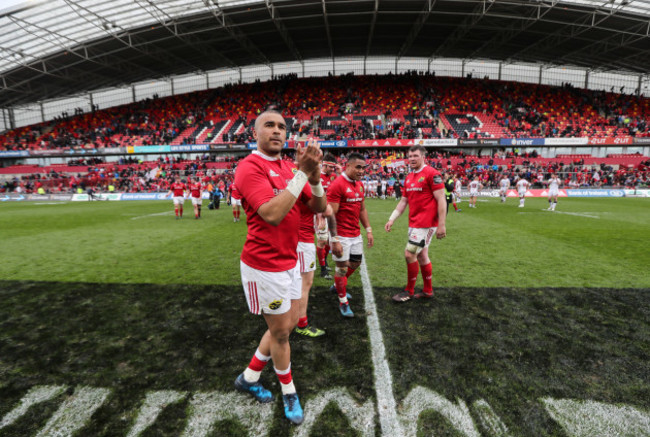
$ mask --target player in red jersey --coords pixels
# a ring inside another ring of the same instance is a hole
[[[428,253],[428,248],[434,233],[439,240],[446,236],[446,230],[445,225],[447,208],[443,180],[440,172],[425,164],[426,150],[423,146],[414,146],[409,149],[408,155],[409,165],[412,171],[407,175],[404,185],[404,196],[394,210],[385,226],[385,231],[390,232],[395,220],[409,207],[409,217],[408,240],[404,253],[407,265],[407,284],[404,291],[393,296],[394,302],[405,302],[414,297],[419,298],[433,298],[432,277],[432,266]],[[415,294],[414,289],[418,274],[418,266],[421,271],[424,283],[422,292]]]
[[[192,203],[194,209],[195,219],[199,219],[201,217],[202,195],[204,188],[199,178],[197,177],[192,181],[190,183],[188,189],[189,190]]]
[[[365,207],[363,186],[361,179],[365,173],[366,162],[363,156],[357,153],[351,153],[344,171],[330,186],[327,193],[327,199],[335,214],[338,231],[338,237],[332,239],[341,243],[343,253],[339,256],[333,254],[333,259],[336,263],[335,276],[335,284],[332,289],[337,292],[339,299],[339,307],[341,314],[345,317],[355,317],[348,303],[347,285],[348,279],[361,264],[363,253],[363,241],[360,230],[359,221],[363,224],[367,234],[368,247],[373,247],[374,239]]]
[[[309,324],[307,312],[309,297],[309,293],[312,287],[316,265],[316,248],[314,244],[314,222],[316,215],[302,202],[300,206],[301,213],[299,239],[297,250],[299,267],[302,280],[302,291],[299,309],[299,314],[298,323],[295,331],[300,334],[310,337],[318,337],[324,335],[325,331]],[[331,206],[327,205],[326,211],[322,214],[328,225],[329,230],[328,235],[337,236],[336,227],[336,221]],[[333,242],[332,246],[333,254],[342,255],[342,248],[339,242]]]
[[[328,222],[322,214],[316,215],[316,224],[317,246],[316,251],[321,269],[320,277],[330,280],[333,279],[329,273],[329,269],[327,263],[327,255],[330,251],[330,244],[329,246],[330,234],[327,228]],[[323,158],[321,176],[321,182],[326,193],[332,181],[336,178],[336,170],[337,166],[335,157],[328,152]]]
[[[233,222],[237,222],[240,221],[241,205],[241,196],[234,182],[229,186],[230,198],[230,203],[232,207],[233,217]]]
[[[177,220],[183,217],[183,206],[185,198],[185,193],[187,189],[186,185],[182,182],[180,177],[181,176],[177,175],[174,182],[170,186],[170,190],[167,194],[167,197],[173,194],[173,200],[175,215]]]
[[[296,248],[298,244],[300,214],[298,202],[306,202],[314,213],[325,211],[327,204],[320,178],[320,162],[322,154],[317,142],[312,141],[305,147],[300,146],[295,150],[298,168],[290,161],[281,159],[281,152],[287,136],[286,122],[280,114],[274,111],[265,111],[255,120],[254,133],[258,149],[239,163],[235,176],[235,183],[242,199],[242,205],[247,215],[248,234],[242,251],[240,267],[243,287],[250,312],[263,316],[268,328],[248,366],[235,380],[235,388],[252,394],[259,402],[271,402],[274,396],[259,383],[260,373],[271,358],[282,389],[285,416],[296,425],[303,421],[304,416],[292,378],[289,338],[298,321],[298,309],[301,296],[301,279],[298,268]]]

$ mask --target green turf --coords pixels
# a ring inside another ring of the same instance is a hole
[[[194,220],[188,209],[183,220],[174,220],[170,201],[151,202],[85,202],[49,205],[36,205],[32,203],[0,203],[0,237],[3,243],[0,249],[0,278],[20,280],[45,280],[80,282],[184,284],[233,284],[239,281],[238,257],[245,237],[245,222],[233,223],[228,206],[216,212],[205,209],[202,220]],[[466,202],[461,203],[462,213],[450,213],[447,226],[448,237],[440,242],[433,242],[430,252],[434,260],[434,275],[437,286],[502,287],[600,287],[621,288],[650,287],[650,276],[646,272],[650,257],[645,236],[650,235],[650,202],[646,199],[571,199],[561,199],[556,213],[541,210],[547,206],[545,199],[528,199],[525,208],[516,208],[517,200],[511,198],[505,206],[496,199],[480,203],[477,209],[469,209]],[[382,229],[394,205],[394,201],[369,200],[368,207],[371,223],[375,232],[376,246],[366,252],[373,285],[390,287],[402,285],[403,257],[407,219],[401,216],[390,235]]]
[[[475,422],[479,423],[474,401],[485,399],[514,436],[566,436],[540,404],[540,397],[586,399],[650,410],[650,326],[647,236],[650,230],[650,205],[646,199],[561,199],[557,213],[545,212],[545,199],[528,199],[523,209],[512,199],[505,205],[492,198],[474,210],[461,203],[462,213],[451,213],[447,225],[448,238],[431,244],[437,298],[431,302],[392,303],[389,296],[404,286],[406,217],[400,218],[389,235],[382,229],[396,202],[370,199],[367,203],[377,245],[365,251],[399,411],[406,396],[419,385],[450,399],[466,401]],[[174,220],[170,202],[88,202],[47,205],[0,202],[0,420],[32,387],[49,384],[111,388],[112,394],[78,436],[126,436],[147,391],[159,390],[231,392],[233,379],[248,362],[264,329],[262,320],[247,313],[239,275],[239,255],[245,236],[245,222],[233,223],[229,208],[204,212],[204,219]],[[317,277],[310,302],[311,322],[328,330],[325,337],[315,340],[292,336],[293,370],[303,404],[329,388],[344,387],[359,405],[376,399],[361,279],[357,273],[349,279],[355,320],[342,320],[327,281]],[[166,408],[143,436],[177,436],[184,430],[190,409],[189,397]],[[14,425],[0,430],[0,436],[35,435],[58,408],[61,397],[34,407]],[[331,403],[320,417],[310,436],[354,436],[347,418]],[[459,435],[439,413],[428,411],[420,415],[418,435]],[[292,434],[277,402],[269,435],[283,436]],[[246,435],[244,428],[235,421],[222,421],[211,435]],[[276,378],[267,369],[262,379],[277,393]]]

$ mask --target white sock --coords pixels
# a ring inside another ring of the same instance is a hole
[[[282,394],[284,395],[296,393],[296,390],[292,379],[288,384],[285,384],[280,381],[281,388],[282,390]],[[279,375],[283,375],[289,373],[291,370],[291,365],[289,365],[289,367],[285,370],[281,371],[274,367],[275,372]]]
[[[247,367],[244,371],[244,379],[249,383],[255,383],[260,380],[259,379],[261,375],[261,371],[254,371]]]
[[[261,375],[261,371],[256,371],[249,368],[251,367],[247,367],[244,371],[244,378],[248,383],[254,383],[258,381]],[[265,362],[269,362],[272,356],[267,356],[261,353],[258,348],[255,353],[255,357],[259,360]]]

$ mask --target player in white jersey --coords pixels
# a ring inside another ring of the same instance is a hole
[[[508,177],[504,175],[503,175],[502,179],[499,182],[499,192],[501,199],[502,204],[503,203],[507,201],[506,200],[507,192],[510,186],[510,181]]]
[[[375,198],[377,198],[378,182],[376,179],[371,179],[369,182],[370,197]]]
[[[476,203],[479,191],[484,186],[481,184],[478,176],[475,176],[473,180],[468,184],[470,200],[469,208],[476,208]]]
[[[386,193],[388,185],[388,183],[386,179],[382,179],[380,183],[381,189],[381,194],[382,192],[381,198],[384,199],[386,198]]]
[[[548,181],[548,189],[549,187],[548,196],[549,206],[548,210],[555,211],[556,206],[557,204],[557,200],[559,192],[559,187],[561,186],[562,182],[559,177],[554,173]]]
[[[525,178],[520,178],[516,185],[520,200],[518,207],[523,208],[524,206],[526,193],[530,184],[529,183]]]
[[[459,203],[461,202],[461,196],[462,182],[460,178],[459,177],[455,177],[455,185],[453,194],[456,198],[458,204]]]

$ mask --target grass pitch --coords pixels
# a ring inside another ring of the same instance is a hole
[[[389,235],[382,228],[396,202],[371,199],[367,203],[377,245],[365,251],[399,414],[406,410],[405,400],[415,387],[427,388],[454,402],[464,400],[481,435],[494,435],[479,419],[476,402],[486,400],[508,430],[509,435],[568,436],[567,430],[554,421],[539,401],[543,398],[591,400],[650,411],[650,296],[649,253],[650,209],[646,199],[572,199],[561,199],[556,213],[545,211],[545,199],[527,199],[525,208],[517,208],[517,200],[479,202],[478,208],[449,213],[446,239],[431,243],[436,297],[433,301],[395,304],[388,298],[404,286],[405,270],[403,255],[407,219],[401,216]],[[111,394],[76,436],[125,436],[133,425],[146,393],[156,389],[193,393],[209,391],[232,392],[232,380],[245,367],[263,331],[263,321],[247,313],[239,276],[239,255],[245,236],[245,222],[233,223],[229,208],[203,212],[204,218],[195,221],[187,208],[184,220],[174,220],[170,202],[98,202],[58,204],[0,203],[0,297],[0,421],[32,387],[40,385],[109,387]],[[292,336],[294,374],[303,405],[330,388],[343,387],[359,405],[377,399],[360,277],[356,273],[349,281],[355,320],[341,320],[328,282],[317,277],[311,295],[309,315],[312,323],[327,330],[326,336],[316,340]],[[0,428],[0,436],[37,435],[70,392],[35,406],[9,427]],[[191,410],[189,396],[167,407],[142,436],[181,436]],[[360,435],[334,404],[328,405],[312,430],[310,436]],[[464,435],[441,413],[429,410],[419,415],[417,435]],[[283,418],[279,402],[274,407],[269,436],[296,434]],[[209,435],[246,435],[246,430],[237,421],[219,421]],[[268,368],[262,379],[277,395],[279,386]],[[377,419],[374,434],[381,435]]]

